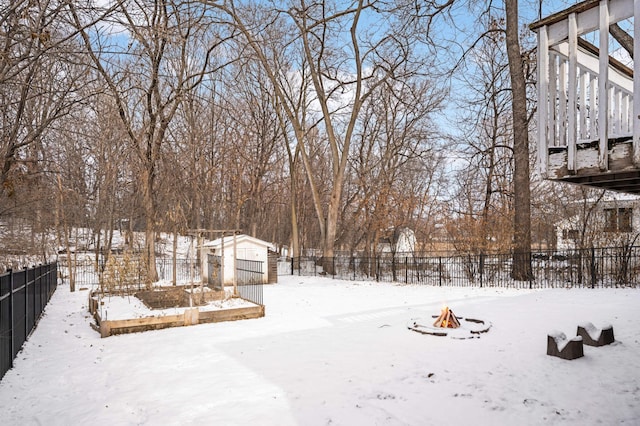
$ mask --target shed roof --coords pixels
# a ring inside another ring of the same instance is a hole
[[[241,234],[236,236],[235,235],[236,243],[244,243],[248,242],[256,245],[265,247],[268,249],[274,249],[273,244],[257,238],[245,234]],[[220,238],[204,243],[202,247],[216,248],[220,248],[224,244],[225,248],[228,247],[233,246],[234,236],[225,236],[224,238]]]

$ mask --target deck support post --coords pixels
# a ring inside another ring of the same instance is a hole
[[[608,171],[608,121],[609,110],[608,89],[609,60],[608,37],[609,19],[608,0],[601,0],[599,6],[599,64],[598,87],[598,125],[599,147],[599,159],[598,163],[601,171]]]
[[[548,98],[549,76],[549,62],[548,41],[547,26],[543,26],[538,32],[538,54],[537,58],[538,62],[538,149],[539,167],[540,173],[543,178],[547,178],[548,151],[549,129],[548,131],[549,118],[548,114],[549,103]]]
[[[635,61],[634,62],[634,78],[633,87],[634,91],[632,111],[633,147],[633,162],[636,167],[640,167],[640,41],[638,41],[638,37],[640,37],[640,0],[634,0],[634,35],[635,35],[633,48]]]
[[[576,98],[577,84],[577,22],[575,13],[571,13],[568,17],[568,30],[569,34],[568,41],[569,48],[568,91],[568,110],[567,112],[568,126],[567,144],[568,148],[568,172],[575,173],[577,169],[576,151],[577,137],[577,123],[576,119],[577,115],[577,102]]]

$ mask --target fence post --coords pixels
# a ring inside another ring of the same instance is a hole
[[[336,266],[335,259],[336,261],[336,257],[335,254],[332,258],[332,278],[334,278],[335,280],[336,274],[336,269],[335,264]]]
[[[35,267],[34,288],[34,295],[33,299],[34,305],[34,324],[39,317],[42,311],[38,303],[38,300],[41,293],[42,277],[42,264]]]
[[[591,247],[591,275],[591,286],[592,290],[595,287],[596,277],[595,254],[595,247]]]
[[[409,283],[408,282],[408,258],[409,257],[405,256],[405,284]]]
[[[351,261],[351,263],[353,267],[353,279],[355,282],[356,278],[356,259],[355,259],[352,254]]]
[[[14,307],[14,278],[13,269],[9,269],[9,289],[10,293],[9,302],[9,309],[10,325],[11,329],[10,334],[11,343],[10,341],[11,353],[10,357],[11,361],[10,365],[13,369],[13,362],[15,351],[15,332],[14,313],[13,315]]]
[[[480,284],[480,288],[484,287],[483,286],[484,258],[484,253],[480,253],[479,258],[479,266]]]
[[[29,278],[28,267],[24,267],[25,283],[25,290],[24,299],[25,313],[24,317],[25,327],[25,331],[23,339],[23,342],[26,341],[29,333],[28,328],[29,330],[28,323],[28,318],[29,314],[28,309],[28,296]]]
[[[294,273],[294,258],[292,255],[290,265],[291,274],[293,277]]]
[[[532,289],[533,287],[533,282],[535,278],[532,262],[532,255],[531,251],[528,251],[528,258],[527,260],[529,265],[531,265],[531,274],[529,277],[529,289]]]
[[[528,251],[528,264],[531,265],[531,273],[529,277],[530,289],[534,288],[533,287],[533,283],[536,279],[535,274],[535,269],[533,265],[533,255],[531,251]]]
[[[438,271],[439,285],[441,288],[442,284],[442,258],[440,255],[438,258]]]
[[[52,276],[56,278],[57,278],[57,274],[56,270],[57,268],[57,264],[51,263],[50,263],[48,268],[47,281],[46,289],[47,295],[47,304],[50,299],[50,295],[52,280]]]
[[[46,300],[45,304],[48,304],[49,298],[48,293],[49,295],[50,281],[50,277],[52,269],[52,263],[49,263],[45,266],[46,272],[44,284],[45,288],[44,292],[46,295]]]

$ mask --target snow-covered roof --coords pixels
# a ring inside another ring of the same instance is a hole
[[[265,247],[269,249],[274,250],[273,244],[257,238],[244,234],[239,235],[235,236],[236,243],[244,243],[248,242],[256,245]],[[225,247],[232,246],[234,241],[234,236],[225,236],[224,238],[220,238],[210,241],[204,243],[201,247],[215,248],[213,249],[220,248],[223,243]]]
[[[581,223],[581,219],[579,215],[574,215],[567,218],[564,218],[556,222],[555,225],[556,226],[561,229],[565,229],[569,227],[577,226]]]
[[[620,193],[611,192],[607,192],[600,201],[604,203],[611,202],[631,202],[640,201],[640,196],[632,194]],[[598,198],[591,198],[586,200],[588,203],[592,204],[598,202]],[[579,199],[578,203],[582,203],[583,201]]]

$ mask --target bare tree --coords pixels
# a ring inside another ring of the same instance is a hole
[[[65,4],[60,2],[31,0],[6,2],[0,7],[0,217],[24,220],[31,236],[21,243],[23,250],[32,254],[38,253],[40,262],[47,261],[55,251],[55,243],[45,243],[59,218],[56,173],[58,169],[55,152],[59,143],[60,130],[74,113],[84,107],[92,93],[85,87],[91,84],[93,76],[87,73],[86,63],[75,40],[73,27],[68,24]],[[9,241],[5,240],[0,244],[10,251]]]
[[[344,228],[342,240],[349,239],[351,250],[364,247],[366,255],[375,256],[377,243],[381,233],[407,226],[415,228],[433,204],[433,197],[442,158],[439,149],[439,138],[431,115],[440,109],[444,92],[424,77],[406,80],[401,84],[380,86],[377,91],[364,106],[357,136],[350,162],[351,166],[346,187],[345,210],[342,220],[353,225]]]
[[[465,89],[464,98],[459,101],[459,110],[463,112],[457,119],[463,132],[460,147],[464,164],[457,173],[460,184],[455,199],[465,201],[451,204],[457,215],[464,219],[449,224],[449,231],[456,236],[457,248],[475,253],[511,249],[513,227],[510,223],[513,216],[513,161],[511,111],[511,95],[507,59],[504,50],[504,32],[496,30],[504,25],[504,21],[490,18],[486,26],[489,29],[466,56],[465,67],[456,75]],[[460,225],[464,229],[454,229]]]
[[[529,138],[525,70],[523,63],[525,59],[520,48],[520,41],[518,13],[518,0],[505,0],[506,24],[505,37],[511,82],[512,102],[514,165],[514,240],[512,278],[521,281],[527,281],[532,279],[533,275],[531,263],[531,209],[529,159]]]
[[[299,232],[298,207],[297,203],[298,201],[299,186],[302,179],[300,175],[300,152],[297,145],[291,143],[290,128],[283,116],[283,112],[276,100],[275,110],[278,118],[279,125],[282,130],[283,140],[287,155],[287,161],[289,176],[289,206],[290,228],[290,235],[289,239],[290,245],[290,257],[295,259],[301,257],[300,237]]]
[[[11,196],[21,189],[17,187],[27,168],[32,172],[39,167],[40,160],[34,154],[40,150],[37,144],[41,144],[47,131],[58,120],[65,116],[85,100],[79,90],[86,81],[83,75],[84,69],[76,46],[71,38],[73,33],[64,20],[65,3],[25,0],[6,3],[0,8],[0,196]]]
[[[208,69],[211,52],[223,41],[212,42],[202,37],[208,30],[209,18],[205,10],[191,4],[166,0],[120,1],[110,17],[111,23],[126,29],[128,46],[110,42],[108,36],[104,39],[100,38],[101,31],[88,32],[85,28],[93,10],[81,11],[71,2],[69,6],[77,29],[81,33],[85,48],[114,99],[122,122],[139,163],[139,173],[145,217],[145,256],[147,260],[149,281],[158,279],[155,264],[155,243],[157,223],[159,219],[156,195],[156,184],[159,163],[169,127],[185,95],[199,85]]]
[[[385,3],[357,1],[340,4],[330,2],[296,3],[285,9],[253,7],[244,11],[232,1],[206,2],[210,7],[227,14],[231,24],[240,31],[270,79],[279,103],[292,126],[310,186],[321,236],[324,257],[333,258],[348,159],[362,106],[378,87],[392,80],[403,80],[418,69],[402,66],[414,58],[412,47],[417,38],[410,26],[393,23],[394,13],[401,14],[399,9],[385,10]],[[295,109],[302,85],[291,85],[291,76],[302,75],[304,65],[304,76],[310,78],[312,99],[317,107],[316,117],[319,134],[328,148],[331,176],[322,182],[317,181],[309,155],[308,125]],[[321,186],[329,192],[326,201],[321,195]],[[387,26],[377,26],[375,22],[386,19]],[[370,26],[364,27],[365,16]]]
[[[233,142],[227,157],[230,168],[228,175],[234,178],[235,195],[234,206],[235,213],[233,227],[245,230],[254,237],[267,237],[266,229],[259,228],[260,222],[266,219],[266,209],[269,205],[268,186],[277,185],[280,177],[278,170],[282,168],[283,160],[283,147],[282,130],[275,110],[276,104],[271,88],[271,84],[260,66],[254,62],[247,62],[236,68],[235,77],[229,83],[227,102],[232,132],[231,138]]]

